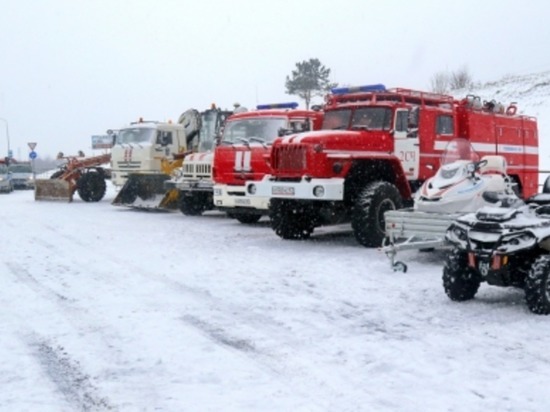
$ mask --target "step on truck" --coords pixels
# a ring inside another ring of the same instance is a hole
[[[289,103],[267,104],[258,105],[255,110],[243,113],[233,114],[227,121],[220,143],[215,149],[213,173],[214,186],[213,191],[213,199],[215,208],[226,212],[230,216],[242,223],[255,223],[263,216],[268,214],[269,197],[264,198],[248,196],[245,189],[245,181],[260,181],[265,174],[269,173],[268,156],[274,140],[280,136],[293,135],[307,131],[320,129],[322,123],[323,113],[319,110],[308,110],[298,109],[298,103]]]
[[[511,126],[516,125],[514,105],[504,109],[483,110],[483,104],[473,95],[459,101],[448,95],[398,88],[387,89],[380,84],[350,88],[334,88],[326,98],[322,130],[277,139],[274,143],[270,155],[271,174],[264,177],[260,182],[246,181],[246,190],[250,196],[270,197],[271,225],[276,234],[284,239],[307,239],[318,226],[350,222],[355,237],[360,244],[369,247],[380,247],[385,236],[384,212],[412,205],[413,193],[438,170],[441,153],[449,141],[458,136],[468,139],[481,154],[508,153],[508,171],[520,193],[533,193],[537,189],[538,150],[536,121],[527,117],[523,118],[521,128]]]

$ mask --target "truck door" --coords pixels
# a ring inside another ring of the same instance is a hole
[[[394,154],[401,160],[405,174],[408,180],[415,180],[418,178],[419,170],[419,141],[417,129],[417,125],[409,125],[409,109],[397,109],[396,112],[394,124]]]

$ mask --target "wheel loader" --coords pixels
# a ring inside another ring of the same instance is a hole
[[[125,138],[131,137],[127,128],[118,131],[113,150],[113,158],[111,162],[115,175],[112,180],[114,184],[124,179],[124,184],[113,201],[113,205],[149,211],[170,211],[177,210],[179,206],[179,190],[167,184],[179,174],[185,157],[193,152],[211,149],[215,144],[215,139],[225,118],[229,116],[230,112],[220,110],[213,105],[210,109],[200,112],[194,109],[187,110],[180,116],[176,125],[172,125],[173,131],[170,143],[159,141],[160,129],[156,134],[156,144],[154,132],[152,136],[153,142],[141,141],[139,145]],[[179,133],[182,129],[184,133],[184,139],[180,139]],[[152,150],[152,154],[148,160],[146,155]],[[122,171],[125,167],[129,171],[125,173]],[[143,169],[132,172],[132,168],[137,169]],[[166,129],[161,133],[168,133]],[[149,159],[149,168],[146,164]]]
[[[108,153],[96,156],[86,158],[82,152],[74,156],[66,156],[60,152],[56,158],[66,160],[59,170],[53,173],[49,179],[37,179],[35,182],[35,200],[54,200],[72,202],[74,194],[76,191],[84,202],[97,202],[104,198],[106,190],[106,185],[107,171],[101,166],[109,163],[112,155]]]

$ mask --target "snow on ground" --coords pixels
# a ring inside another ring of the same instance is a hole
[[[110,205],[114,191],[110,188],[105,200],[94,204],[83,203],[76,195],[74,203],[34,202],[32,192],[19,191],[0,197],[0,217],[3,224],[0,276],[0,411],[15,411],[479,411],[496,410],[547,411],[550,407],[550,353],[550,318],[529,313],[520,290],[482,286],[475,300],[464,303],[451,302],[444,294],[441,281],[442,253],[406,252],[401,256],[410,264],[408,273],[394,273],[381,251],[360,247],[348,231],[327,229],[305,242],[284,241],[276,237],[265,221],[247,227],[214,211],[200,217],[187,217],[178,212],[150,214]]]
[[[526,307],[522,291],[482,285],[475,299],[464,303],[451,302],[444,293],[441,278],[443,253],[405,252],[398,257],[409,264],[408,273],[394,273],[381,251],[359,247],[348,230],[318,229],[311,240],[302,242],[284,241],[275,236],[266,221],[247,227],[214,211],[200,217],[188,217],[178,213],[143,213],[110,205],[114,194],[112,187],[100,203],[88,204],[76,197],[73,203],[35,202],[32,192],[18,191],[0,197],[1,240],[0,263],[0,411],[278,411],[550,411],[550,317],[533,315]],[[472,91],[484,100],[517,101],[520,112],[539,117],[541,167],[549,168],[550,74],[512,76]]]

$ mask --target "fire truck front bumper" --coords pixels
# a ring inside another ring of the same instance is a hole
[[[171,187],[166,188],[173,189],[178,189],[181,191],[193,191],[208,192],[212,192],[214,185],[212,181],[206,180],[180,180],[182,181],[177,181],[170,184]]]
[[[262,181],[257,182],[253,181],[247,181],[245,186],[247,195],[251,197],[298,199],[308,200],[331,201],[342,201],[344,198],[344,178],[335,178],[319,179],[304,177],[299,182],[277,181],[270,176],[265,176]]]
[[[217,208],[229,209],[238,208],[242,208],[263,210],[267,211],[269,207],[269,197],[252,196],[248,195],[245,189],[245,186],[233,186],[216,184],[214,187],[214,194],[213,198],[214,204]]]

